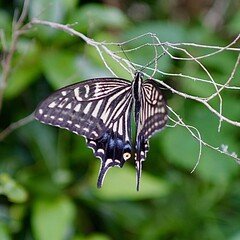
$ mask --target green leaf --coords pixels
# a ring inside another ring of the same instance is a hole
[[[24,188],[20,185],[13,179],[7,174],[0,174],[0,194],[6,195],[10,201],[17,203],[21,203],[26,201],[28,196],[27,197],[27,193]]]
[[[232,94],[231,97],[229,95],[228,97],[223,99],[223,115],[228,118],[237,121],[240,115],[240,108],[238,102],[239,102],[239,98],[237,94]],[[222,122],[222,126],[225,131],[230,133],[231,134],[238,135],[238,133],[236,131],[236,126],[230,124],[225,122]]]
[[[196,107],[192,109],[190,117],[190,124],[196,126],[199,130],[201,134],[204,141],[215,147],[220,147],[223,145],[228,146],[228,152],[236,152],[239,148],[237,143],[234,139],[234,135],[236,135],[235,139],[237,139],[236,129],[231,128],[231,126],[222,125],[221,132],[218,132],[218,119],[211,112],[207,110],[202,107]],[[238,165],[236,164],[235,160],[225,155],[219,153],[211,149],[203,147],[204,149],[199,166],[198,167],[196,173],[200,175],[205,180],[217,183],[222,182],[227,182],[231,177],[235,175],[238,169]],[[237,113],[239,113],[239,108],[232,103],[234,107],[228,106],[231,110],[233,115],[237,116]],[[225,107],[225,101],[224,104]]]
[[[104,5],[96,4],[87,4],[74,12],[71,14],[71,18],[69,20],[70,23],[78,22],[79,23],[73,27],[78,31],[85,32],[89,31],[93,32],[98,31],[102,28],[113,28],[113,29],[126,27],[128,23],[128,20],[126,16],[117,8]]]
[[[11,239],[8,228],[7,229],[6,225],[0,222],[0,239],[3,240],[10,240]]]
[[[223,122],[223,124],[220,132],[218,132],[218,128],[219,120],[216,116],[203,106],[199,106],[187,105],[186,108],[192,108],[190,109],[192,110],[188,112],[190,113],[188,117],[190,125],[196,126],[200,132],[204,141],[219,146],[223,143],[227,143],[223,141],[228,141],[228,140],[232,141],[234,134],[237,138],[236,127],[235,129],[231,128],[232,127],[227,125],[230,125]],[[235,102],[234,103],[234,98],[229,101],[227,99],[223,101],[223,110],[224,116],[226,111],[228,117],[237,120],[237,116],[239,116],[240,112],[239,106],[237,104],[237,98],[235,98]],[[220,108],[219,107],[219,103],[215,104],[210,104],[216,109]],[[230,132],[231,136],[228,136]]]
[[[71,229],[76,212],[75,207],[71,200],[65,197],[60,197],[53,199],[39,199],[34,202],[32,214],[32,225],[35,239],[40,240],[44,240],[48,239],[55,240],[59,240],[70,239]]]
[[[10,32],[11,30],[11,19],[8,13],[7,12],[0,9],[0,29],[4,31],[5,35],[7,33],[5,32]],[[1,41],[0,48],[1,49],[2,47],[2,43]]]
[[[98,197],[104,200],[136,200],[162,197],[167,195],[169,191],[169,185],[163,180],[153,176],[143,171],[140,186],[140,191],[136,191],[136,172],[134,168],[129,166],[125,165],[123,169],[115,168],[111,168],[106,175],[104,183],[101,189],[96,189],[96,184],[98,169],[95,170],[94,176],[92,176],[91,183],[94,194]]]
[[[153,33],[157,35],[161,41],[178,42],[182,42],[186,40],[186,30],[183,25],[182,25],[178,23],[159,21],[145,21],[141,24],[136,25],[138,26],[133,26],[132,28],[128,28],[123,37],[128,40],[135,37],[149,32]],[[145,42],[145,44],[147,39],[149,43],[153,41],[153,40],[150,36],[148,37],[144,36],[146,37],[139,38],[139,39],[132,42],[135,46]]]
[[[30,17],[54,22],[62,22],[65,12],[64,5],[64,1],[62,0],[50,0],[52,1],[44,0],[37,0],[33,1],[30,1],[30,5],[29,12]]]
[[[7,83],[7,86],[4,95],[7,99],[16,97],[20,94],[31,84],[36,80],[40,72],[40,63],[39,59],[40,54],[40,50],[37,45],[33,42],[23,40],[21,41],[20,41],[17,48],[20,55],[17,56],[15,60],[15,64],[16,66],[12,69],[10,77]]]
[[[95,64],[102,67],[101,69],[102,69],[100,73],[99,72],[93,70],[97,69],[96,67],[92,70],[94,71],[93,77],[100,76],[112,76],[112,73],[108,70],[104,64],[102,59],[97,50],[91,46],[87,45],[85,48],[85,52],[88,58]],[[104,52],[102,52],[102,55],[106,63],[113,72],[118,76],[122,78],[130,79],[132,78],[130,74],[118,63],[120,62],[115,60],[110,56]],[[95,37],[95,40],[99,42],[105,42],[103,41],[110,42],[117,42],[118,40],[110,34],[105,32],[100,32],[102,33],[98,33]],[[114,45],[113,46],[109,46],[109,48],[112,52],[121,50],[122,49],[118,46]]]
[[[44,53],[42,59],[43,69],[47,79],[52,86],[56,89],[82,80],[92,78],[97,76],[106,75],[105,71],[94,65],[87,59],[79,55],[79,56],[69,51],[63,51],[53,50]]]
[[[230,19],[230,23],[227,26],[231,34],[236,35],[234,34],[238,35],[240,30],[239,24],[240,20],[240,12],[238,11],[236,11],[231,20]]]
[[[184,127],[177,127],[166,130],[164,134],[162,143],[164,152],[170,162],[185,169],[190,173],[197,161],[200,147],[198,141],[194,138],[191,135]],[[219,153],[202,145],[202,152],[199,164],[195,172],[197,174],[206,181],[216,182],[227,182],[232,176],[236,174],[237,166],[234,160],[227,156]],[[202,107],[191,108],[190,121],[190,125],[197,127],[201,135],[201,139],[214,147],[219,147],[223,144],[229,146],[231,152],[235,151],[238,149],[237,145],[232,138],[234,134],[230,134],[223,131],[219,133],[217,131],[218,123],[217,118],[213,117],[212,114]]]
[[[91,234],[91,235],[86,237],[85,240],[110,240],[110,237],[107,236],[103,234],[97,233],[93,233],[95,234]]]
[[[78,0],[63,0],[63,2],[65,9],[66,9],[69,11],[70,15],[71,13],[80,1]]]
[[[207,97],[214,93],[216,91],[212,84],[203,82],[195,81],[183,78],[175,78],[175,80],[179,79],[179,83],[181,80],[181,86],[186,94],[189,94],[201,97],[202,98]],[[201,78],[202,76],[203,80],[205,76],[198,72],[195,72],[193,68],[189,68],[192,69],[192,73],[189,75],[197,78]]]
[[[231,158],[221,154],[209,149],[204,149],[201,159],[201,160],[196,170],[196,174],[197,174],[203,179],[206,181],[212,182],[218,185],[220,184],[223,185],[227,183],[232,177],[236,175],[239,170],[239,165],[232,159]]]
[[[240,238],[240,231],[236,231],[232,236],[230,236],[229,240],[239,240]]]
[[[65,7],[71,7],[71,4],[68,5],[66,0],[50,0],[52,1],[46,0],[32,0],[34,1],[30,1],[29,12],[30,19],[31,18],[35,18],[43,20],[55,22],[59,23],[63,23],[66,13],[68,9]],[[45,40],[54,39],[54,38],[58,32],[57,30],[50,27],[42,26],[38,25],[36,34],[40,39]]]
[[[50,172],[55,172],[58,165],[59,165],[58,161],[57,152],[56,133],[52,127],[42,125],[37,122],[33,123],[35,124],[30,124],[26,126],[25,126],[24,130],[20,129],[20,133],[22,138],[31,146],[32,155],[34,156],[36,160],[40,161],[44,161]]]
[[[108,74],[106,68],[101,68],[95,65],[89,58],[82,56],[78,56],[76,60],[77,68],[78,74],[79,72],[79,77],[81,77],[81,79],[89,79],[104,76],[109,76],[109,72]]]
[[[87,236],[76,236],[71,240],[110,240],[111,238],[104,234],[98,233],[93,233],[95,234],[91,234]]]
[[[52,1],[46,0],[32,0],[34,1],[30,1],[29,12],[30,18],[35,18],[49,21],[56,22],[62,22],[66,11],[65,7],[68,6],[64,3],[67,1],[63,0],[50,0]]]
[[[170,128],[165,130],[164,134],[162,135],[163,141],[162,139],[161,145],[163,146],[162,149],[166,156],[168,156],[167,160],[174,164],[178,166],[184,167],[184,168],[189,170],[189,172],[191,171],[194,166],[195,162],[197,158],[199,149],[199,145],[197,141],[190,135],[187,130],[182,127],[176,127],[174,128]]]
[[[173,42],[180,42],[185,40],[186,31],[182,25],[175,23],[166,22],[158,21],[147,21],[143,23],[128,29],[122,35],[122,39],[128,40],[149,32],[154,33],[162,42],[166,41]],[[127,53],[129,59],[139,64],[143,65],[143,66],[147,64],[155,58],[155,50],[153,46],[146,46],[141,48],[136,51],[134,51]],[[127,44],[123,46],[127,49],[135,48],[139,46],[143,45],[147,43],[153,43],[153,38],[149,35],[134,40]],[[158,60],[157,70],[158,69],[161,71],[170,71],[172,67],[172,59],[166,55],[162,57]],[[158,54],[162,54],[162,49],[158,48]],[[151,75],[152,71],[143,70]],[[150,67],[154,67],[154,62]],[[161,77],[163,76],[158,76]]]
[[[219,83],[223,83],[227,82],[227,81],[230,76],[231,71],[232,71],[235,64],[236,58],[238,56],[233,53],[229,52],[226,51],[214,57],[204,58],[206,59],[201,60],[201,63],[208,68],[215,82]],[[204,75],[206,76],[201,76],[204,78],[210,80],[206,73],[201,70],[201,75],[205,74]],[[231,84],[234,84],[232,81]]]
[[[42,55],[42,60],[43,70],[49,83],[56,89],[67,85],[71,83],[75,82],[78,76],[77,72],[76,57],[72,52],[68,51],[49,50]]]

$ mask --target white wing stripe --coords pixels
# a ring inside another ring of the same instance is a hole
[[[102,104],[103,100],[99,100],[101,101],[98,101],[97,106],[96,104],[94,111],[93,109],[92,115],[93,117],[97,117],[99,111]]]

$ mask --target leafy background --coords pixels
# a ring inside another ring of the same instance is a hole
[[[200,164],[194,173],[190,174],[198,156],[198,144],[183,127],[168,128],[151,139],[151,148],[145,163],[140,193],[135,191],[135,171],[133,163],[127,163],[123,169],[110,169],[102,189],[96,189],[96,182],[99,164],[81,137],[34,121],[14,132],[0,143],[0,239],[22,239],[57,240],[63,239],[82,240],[133,239],[223,239],[240,240],[240,214],[239,167],[232,159],[208,149],[204,148]],[[73,27],[95,40],[123,41],[147,32],[155,32],[162,41],[177,42],[192,42],[225,46],[239,33],[240,14],[238,1],[212,1],[208,0],[190,1],[179,0],[171,1],[124,1],[30,0],[29,19],[35,17],[61,23],[70,23],[79,22]],[[1,129],[33,112],[39,102],[57,88],[74,82],[93,77],[110,75],[94,49],[82,41],[65,33],[46,27],[35,27],[19,40],[12,64],[11,73],[5,93],[0,123]],[[227,144],[231,150],[239,153],[240,130],[223,122],[222,133],[217,133],[218,120],[203,106],[167,93],[169,105],[179,113],[187,123],[197,126],[205,140],[216,146]],[[227,81],[236,59],[236,53],[226,52],[216,57],[205,59],[203,62],[219,82]],[[14,10],[22,7],[22,1],[6,1],[0,0],[0,28],[4,30],[8,47],[11,40],[11,27]],[[232,119],[240,121],[239,91],[224,91],[224,114]],[[171,72],[183,72],[201,77],[202,73],[199,68],[182,62],[179,63],[165,57],[160,62],[160,69]],[[157,76],[178,89],[199,95],[209,94],[210,89],[207,84],[198,85],[179,79],[175,79]],[[129,58],[146,65],[146,56],[153,56],[153,49],[149,48],[130,54]],[[218,12],[211,18],[211,11],[217,2],[227,3],[224,13]],[[113,62],[112,67],[121,77],[125,77],[124,72]],[[239,70],[233,83],[239,86]],[[195,54],[203,53],[195,49]],[[135,42],[127,47],[134,47]]]

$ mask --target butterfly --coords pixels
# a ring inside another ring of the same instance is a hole
[[[97,187],[100,188],[103,183],[105,175],[110,168],[115,166],[119,167],[123,167],[124,163],[131,158],[134,152],[136,171],[136,180],[137,190],[139,190],[140,181],[142,169],[142,163],[145,159],[149,148],[149,138],[155,133],[163,129],[167,122],[168,116],[166,101],[160,89],[160,84],[152,79],[143,80],[143,72],[137,71],[132,82],[124,79],[114,77],[89,79],[78,83],[61,88],[55,92],[38,105],[34,113],[34,117],[42,123],[55,126],[66,129],[74,133],[85,137],[88,147],[92,148],[94,153],[101,161],[101,165],[97,182]],[[132,148],[132,136],[131,123],[132,109],[134,113],[134,119],[136,126],[135,146]]]

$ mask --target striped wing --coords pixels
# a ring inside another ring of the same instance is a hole
[[[131,157],[131,146],[130,135],[131,129],[130,118],[132,105],[131,86],[129,82],[123,79],[113,78],[101,78],[88,80],[62,88],[51,95],[39,105],[35,111],[35,118],[43,123],[66,129],[86,138],[88,146],[94,150],[95,156],[100,158],[102,163],[99,174],[98,183],[98,187],[102,186],[103,180],[106,173],[109,168],[115,166],[122,167],[126,160]]]
[[[139,189],[139,183],[141,175],[142,167],[142,163],[145,159],[149,146],[148,140],[152,135],[158,131],[162,130],[166,124],[168,119],[166,101],[165,101],[160,89],[160,85],[155,80],[148,79],[143,82],[141,91],[142,91],[140,102],[140,110],[138,114],[137,125],[136,145],[135,150],[136,150],[135,157],[135,161],[137,172],[137,189]]]

